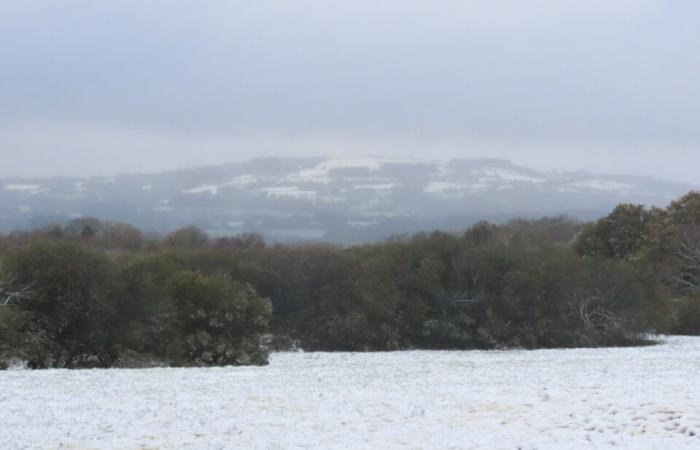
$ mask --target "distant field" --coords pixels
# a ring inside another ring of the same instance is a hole
[[[436,448],[527,449],[609,447],[664,449],[700,448],[700,338],[672,337],[663,345],[640,348],[479,352],[317,353],[288,353],[272,355],[270,367],[257,368],[113,370],[65,371],[61,370],[0,372],[0,423],[2,448],[250,448],[273,449],[306,448]]]

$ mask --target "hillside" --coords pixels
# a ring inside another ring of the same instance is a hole
[[[129,222],[141,228],[163,232],[188,224],[199,225],[213,235],[230,235],[242,232],[261,232],[269,239],[278,241],[323,240],[344,244],[372,241],[394,234],[434,228],[461,229],[479,220],[503,221],[516,216],[525,217],[566,214],[583,219],[600,217],[621,201],[662,206],[696,186],[644,177],[594,174],[585,172],[553,173],[537,171],[497,159],[455,160],[440,162],[364,157],[360,158],[262,158],[239,163],[152,174],[135,174],[87,178],[8,178],[0,180],[0,230],[32,228],[81,216]]]

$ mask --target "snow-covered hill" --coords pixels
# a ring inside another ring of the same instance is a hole
[[[427,351],[376,353],[273,353],[269,367],[249,367],[170,369],[12,371],[0,374],[0,421],[3,425],[2,447],[9,449],[49,448],[326,449],[370,448],[375,449],[700,449],[700,379],[697,375],[700,358],[700,337],[671,337],[662,345],[646,347],[523,351]]]
[[[463,228],[480,219],[503,220],[514,217],[566,214],[588,219],[602,215],[618,203],[625,202],[664,205],[695,186],[643,177],[593,174],[584,172],[554,173],[535,171],[499,159],[456,160],[441,162],[369,157],[349,158],[254,159],[248,162],[162,173],[95,178],[11,179],[0,180],[0,230],[31,227],[85,215],[130,222],[143,228],[165,231],[187,224],[197,224],[215,234],[235,234],[242,231],[259,231],[274,239],[324,239],[344,243],[366,241],[394,234],[428,228]]]

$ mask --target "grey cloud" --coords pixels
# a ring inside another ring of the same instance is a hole
[[[687,161],[699,163],[700,76],[700,6],[695,2],[572,0],[430,1],[406,0],[335,2],[317,1],[123,1],[117,2],[20,0],[0,6],[0,122],[0,153],[17,155],[4,170],[28,170],[20,161],[36,155],[60,152],[67,168],[43,169],[64,172],[80,158],[90,158],[83,170],[140,170],[242,158],[263,153],[388,152],[415,156],[502,155],[541,167],[567,167],[581,162],[582,168],[603,169],[639,155],[624,171],[655,172],[688,179]]]

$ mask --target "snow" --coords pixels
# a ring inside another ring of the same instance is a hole
[[[366,220],[357,220],[353,221],[348,221],[347,224],[352,227],[367,227],[379,225],[379,222],[375,220],[368,221]]]
[[[493,187],[487,183],[480,181],[473,183],[460,183],[441,181],[434,181],[428,183],[424,190],[425,193],[436,195],[446,198],[464,198],[466,193],[477,193],[484,192]],[[502,186],[493,186],[494,189],[501,190]]]
[[[323,161],[312,167],[299,170],[282,178],[279,183],[287,183],[291,182],[327,184],[337,178],[332,175],[332,171],[340,169],[365,169],[371,172],[375,172],[381,169],[384,165],[391,164],[411,164],[416,162],[412,160],[397,158],[359,157],[350,158],[348,157],[335,157]]]
[[[464,185],[459,183],[438,181],[433,181],[428,183],[428,184],[424,190],[424,192],[432,194],[444,194],[448,192],[460,192],[464,189]]]
[[[188,194],[199,194],[208,193],[212,195],[217,195],[220,187],[217,185],[205,184],[190,189],[184,190],[183,193]]]
[[[3,448],[230,448],[275,449],[318,448],[532,449],[591,448],[678,449],[700,448],[700,338],[672,337],[663,345],[639,348],[520,351],[427,352],[423,351],[359,354],[345,353],[282,353],[272,355],[270,366],[235,368],[0,372],[0,414]]]
[[[571,183],[570,186],[577,188],[589,189],[597,191],[615,192],[622,193],[627,193],[634,188],[634,185],[614,181],[606,180],[592,179],[585,181]]]
[[[429,182],[424,189],[424,193],[440,196],[444,198],[457,199],[463,198],[468,194],[474,194],[490,191],[488,190],[499,191],[513,189],[515,184],[523,183],[533,185],[537,185],[548,182],[546,178],[531,176],[514,170],[501,168],[490,168],[475,169],[468,172],[468,181],[457,179],[453,179],[434,181]],[[439,174],[446,176],[448,170],[440,170]]]
[[[353,185],[353,189],[358,190],[365,190],[384,191],[391,190],[397,187],[396,183],[379,183],[375,184],[357,184]]]
[[[334,158],[323,161],[313,167],[300,170],[281,179],[280,182],[292,182],[313,183],[326,184],[330,183],[333,179],[330,174],[332,170],[350,168],[364,168],[370,171],[375,171],[381,168],[382,162],[379,158]]]
[[[272,187],[262,188],[261,191],[265,193],[268,198],[277,199],[287,197],[298,199],[314,200],[317,196],[317,192],[313,190],[303,190],[298,188],[294,186],[285,186],[281,187]]]
[[[445,179],[428,182],[424,189],[425,193],[451,199],[465,198],[467,194],[472,194],[493,191],[501,191],[516,188],[523,185],[541,185],[548,182],[547,178],[534,176],[514,170],[497,168],[472,169],[468,172],[472,178],[467,181],[458,179]],[[566,184],[555,188],[557,192],[567,194],[589,192],[593,194],[613,193],[622,196],[628,196],[632,194],[644,194],[633,184],[602,179],[594,178],[585,180],[571,181],[566,180]]]
[[[238,188],[245,187],[257,183],[258,180],[252,175],[243,175],[230,179],[229,181],[218,184],[205,184],[189,189],[183,190],[183,193],[190,194],[199,194],[208,193],[212,195],[217,195],[221,189],[232,186]]]
[[[253,175],[247,174],[236,177],[232,178],[229,182],[224,184],[224,186],[237,186],[242,187],[256,184],[259,180]]]
[[[25,193],[32,194],[37,194],[41,193],[44,189],[41,185],[29,184],[8,184],[4,186],[5,190]]]
[[[512,181],[517,182],[525,182],[529,183],[538,184],[545,183],[547,180],[544,178],[531,176],[516,172],[516,171],[498,168],[491,169],[487,169],[476,172],[481,173],[493,179],[502,180]]]

